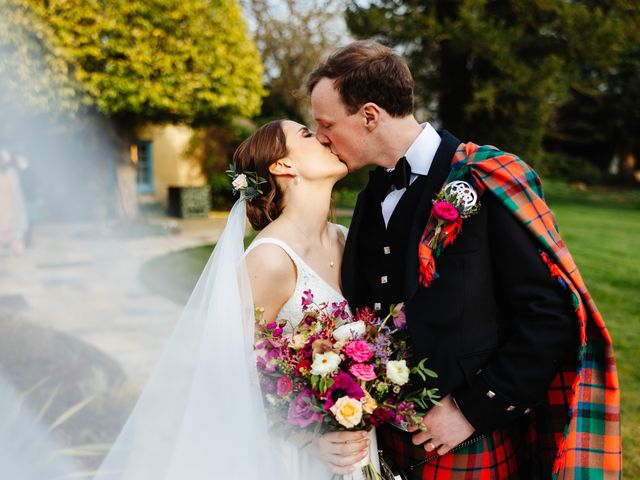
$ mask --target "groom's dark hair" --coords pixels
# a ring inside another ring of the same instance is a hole
[[[405,60],[391,49],[373,41],[356,41],[334,52],[311,72],[305,85],[309,95],[321,79],[326,78],[334,80],[334,85],[347,109],[350,114],[356,113],[363,104],[372,102],[383,108],[387,113],[394,117],[403,117],[413,112],[413,95],[414,81]]]

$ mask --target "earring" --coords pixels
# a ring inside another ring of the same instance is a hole
[[[299,185],[301,180],[300,177],[301,176],[296,175],[294,181],[296,185]]]

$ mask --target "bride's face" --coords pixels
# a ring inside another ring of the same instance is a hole
[[[292,121],[287,120],[282,122],[282,128],[285,134],[287,146],[289,153],[288,157],[294,164],[297,173],[302,179],[311,180],[319,180],[332,178],[337,180],[345,176],[348,172],[348,168],[336,155],[331,152],[330,148],[323,146],[316,138],[315,134],[305,126]]]

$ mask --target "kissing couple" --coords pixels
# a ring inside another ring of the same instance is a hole
[[[358,41],[336,51],[312,71],[306,83],[317,128],[313,130],[290,120],[273,121],[261,127],[236,150],[231,173],[240,198],[165,350],[124,429],[99,470],[97,479],[300,479],[363,478],[358,467],[367,458],[381,477],[428,480],[621,478],[619,390],[611,341],[602,319],[559,233],[535,171],[518,157],[494,147],[462,142],[449,132],[418,121],[413,114],[413,77],[403,57],[373,41]],[[306,318],[301,302],[311,291],[317,302],[343,306],[348,315],[367,308],[380,318],[401,303],[415,361],[425,359],[438,378],[429,378],[427,386],[437,388],[441,401],[424,413],[421,425],[400,426],[388,422],[371,431],[300,431],[284,437],[272,434],[256,368],[254,346],[256,311],[267,326],[286,318],[285,336]],[[333,185],[351,171],[375,165],[357,201],[349,229],[329,221]],[[247,218],[258,234],[245,251],[242,241]]]

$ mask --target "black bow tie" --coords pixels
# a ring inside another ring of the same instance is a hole
[[[371,186],[376,196],[382,201],[389,191],[392,184],[397,189],[408,188],[410,184],[411,174],[411,168],[405,157],[402,157],[396,165],[393,171],[389,172],[382,167],[378,167],[373,171],[371,173],[370,180]]]
[[[388,173],[391,177],[390,184],[394,185],[396,189],[408,188],[410,184],[411,174],[411,167],[404,155],[397,163],[393,171]]]

